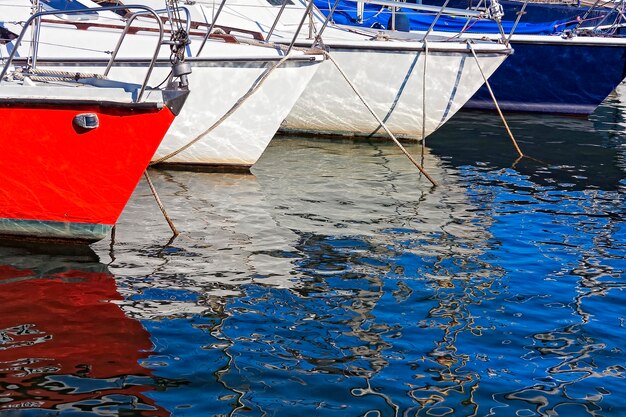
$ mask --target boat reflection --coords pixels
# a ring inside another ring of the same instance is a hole
[[[126,288],[130,288],[129,297],[147,287],[169,291],[178,290],[219,297],[239,294],[237,287],[248,282],[286,288],[293,285],[292,269],[294,260],[293,243],[298,237],[292,231],[277,224],[272,217],[272,210],[255,176],[248,174],[232,174],[162,170],[151,170],[151,177],[170,216],[182,235],[170,242],[171,233],[145,182],[141,182],[117,226],[114,242],[99,242],[91,247],[104,259],[110,259],[110,267],[122,284],[120,290],[125,294]],[[197,303],[181,303],[171,302],[168,307],[162,305],[154,307],[154,316],[160,316],[159,309],[166,316],[181,314],[200,314],[205,309]],[[152,314],[144,308],[138,317],[146,318]],[[150,241],[149,245],[142,244],[143,239]]]
[[[149,354],[152,348],[149,334],[140,323],[127,317],[121,309],[113,302],[120,299],[113,276],[91,251],[82,249],[82,253],[48,254],[32,248],[0,247],[0,415],[13,410],[21,415],[38,416],[56,412],[102,415],[106,414],[144,416],[169,416],[168,412],[154,403],[145,393],[155,389],[160,383],[151,377],[151,372],[140,364]]]
[[[615,191],[623,180],[626,169],[626,104],[620,101],[620,96],[612,95],[588,118],[581,118],[547,115],[531,115],[507,114],[506,119],[523,152],[530,157],[518,160],[518,156],[497,114],[488,112],[461,111],[445,126],[428,140],[428,148],[445,162],[456,168],[470,168],[484,172],[512,168],[527,179],[538,185],[568,190],[583,190],[590,188]]]
[[[286,291],[245,285],[242,297],[230,300],[225,312],[230,315],[212,333],[229,341],[224,347],[230,359],[228,368],[219,373],[221,381],[232,390],[239,392],[238,403],[258,415],[271,414],[280,400],[305,413],[309,404],[317,404],[314,412],[322,417],[343,410],[351,415],[412,415],[418,411],[437,413],[443,405],[460,409],[474,404],[472,396],[479,382],[476,372],[466,368],[470,358],[463,345],[457,347],[457,335],[480,333],[482,324],[473,311],[491,292],[491,286],[503,273],[479,258],[488,248],[490,219],[479,217],[456,173],[427,151],[423,157],[428,171],[444,185],[433,191],[398,150],[388,143],[335,142],[282,138],[274,143],[254,171],[272,207],[274,222],[298,235],[293,251],[299,254],[293,266],[297,283]],[[419,334],[411,330],[411,317],[422,317]],[[303,393],[309,386],[316,391],[308,397]],[[420,156],[420,147],[412,145],[411,152]],[[319,387],[333,386],[332,394]],[[296,168],[305,161],[306,169]],[[389,383],[401,380],[409,384]]]

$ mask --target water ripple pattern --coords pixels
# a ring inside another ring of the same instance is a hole
[[[182,235],[173,242],[145,184],[139,185],[112,238],[98,243],[86,254],[41,254],[39,248],[0,248],[0,416],[353,416],[357,417],[472,416],[620,416],[626,413],[625,343],[626,299],[626,142],[624,106],[618,93],[587,119],[529,115],[509,116],[509,122],[525,152],[535,158],[518,161],[496,114],[461,112],[428,140],[422,162],[442,186],[433,189],[391,143],[277,137],[250,175],[152,170],[153,182]],[[421,148],[413,143],[408,149],[420,156]]]

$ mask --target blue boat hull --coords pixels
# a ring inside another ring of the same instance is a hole
[[[501,108],[508,111],[554,113],[589,115],[613,91],[626,76],[626,46],[580,45],[563,45],[517,42],[512,42],[512,46],[515,51],[491,77],[489,82]],[[493,99],[484,85],[468,102],[464,108],[483,109],[494,109]]]

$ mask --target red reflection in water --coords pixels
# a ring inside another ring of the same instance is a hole
[[[153,383],[149,371],[138,363],[148,356],[152,346],[148,333],[138,322],[127,317],[120,307],[110,301],[121,299],[112,276],[102,264],[90,263],[87,270],[46,265],[45,272],[0,265],[0,410],[24,408],[63,409],[75,407],[85,410],[95,410],[101,405],[134,410],[134,415],[169,416],[168,412],[157,406],[142,393],[154,389],[138,381]]]

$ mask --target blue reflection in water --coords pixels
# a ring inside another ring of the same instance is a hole
[[[254,176],[158,171],[152,176],[170,213],[183,235],[167,246],[167,230],[144,185],[140,186],[118,227],[114,246],[105,241],[94,246],[123,299],[115,302],[128,320],[139,321],[150,336],[151,349],[139,349],[131,380],[142,388],[135,405],[90,410],[99,415],[152,415],[141,407],[176,416],[453,416],[619,416],[626,412],[624,278],[626,269],[625,154],[623,105],[616,98],[599,109],[590,120],[543,116],[510,116],[509,122],[523,149],[535,159],[518,160],[496,116],[485,113],[461,113],[429,139],[424,158],[427,169],[443,186],[431,190],[393,146],[385,143],[347,142],[278,138],[254,169]],[[71,385],[78,390],[85,381],[73,373]],[[53,407],[50,415],[72,415]],[[409,145],[415,155],[421,148]]]
[[[593,120],[519,116],[510,123],[521,132],[523,148],[546,164],[524,159],[511,167],[516,158],[493,116],[482,113],[462,114],[429,141],[430,151],[444,162],[437,170],[445,183],[441,190],[424,192],[395,150],[387,145],[308,142],[285,139],[276,143],[255,171],[270,217],[280,229],[293,232],[290,251],[269,251],[272,257],[288,260],[292,269],[275,272],[286,280],[280,285],[265,285],[259,267],[240,284],[228,282],[238,294],[224,298],[205,315],[144,322],[156,344],[154,359],[165,366],[151,366],[157,375],[188,380],[182,388],[149,394],[175,415],[254,415],[447,416],[620,415],[625,412],[623,278],[625,269],[624,146],[619,103],[611,103]],[[480,142],[501,140],[497,147]],[[297,164],[307,158],[306,172]]]

